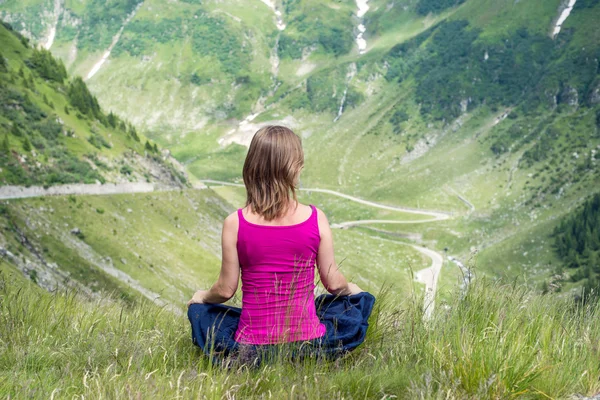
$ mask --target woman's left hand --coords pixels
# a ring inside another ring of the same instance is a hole
[[[191,300],[189,300],[187,304],[188,308],[192,304],[200,304],[204,303],[205,295],[209,292],[205,290],[198,290],[193,296]]]

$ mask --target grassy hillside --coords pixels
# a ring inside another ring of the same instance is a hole
[[[16,185],[48,185],[70,183],[121,182],[143,180],[148,182],[157,180],[178,185],[184,177],[166,157],[162,157],[156,144],[151,144],[132,126],[112,113],[104,113],[96,100],[79,77],[69,80],[64,65],[45,50],[32,48],[24,37],[17,33],[8,25],[0,25],[0,40],[3,44],[0,56],[0,96],[2,100],[0,111],[0,183]]]
[[[208,287],[216,280],[220,267],[220,239],[222,220],[235,208],[213,191],[206,189],[103,196],[59,196],[8,201],[2,205],[0,216],[3,232],[0,236],[0,248],[9,255],[7,261],[18,267],[29,279],[50,290],[59,287],[83,287],[91,295],[103,292],[113,292],[130,300],[141,295],[181,308],[195,290]],[[393,286],[394,295],[406,296],[412,291],[411,272],[428,266],[429,260],[402,242],[387,242],[359,231],[336,230],[335,234],[337,259],[347,277],[368,290],[375,291],[387,282]],[[331,210],[343,205],[330,198]],[[340,218],[333,216],[332,223]]]
[[[466,297],[450,299],[450,308],[428,324],[422,322],[419,298],[412,296],[402,303],[390,302],[380,293],[365,343],[353,353],[336,362],[315,361],[277,362],[254,369],[234,365],[231,370],[209,366],[207,358],[193,346],[187,320],[143,301],[128,305],[106,298],[91,302],[72,292],[47,293],[26,281],[5,264],[0,264],[0,344],[0,396],[14,398],[131,397],[138,398],[193,397],[212,398],[235,397],[252,398],[274,397],[339,398],[503,398],[516,397],[537,399],[570,397],[574,395],[595,395],[600,389],[598,382],[598,306],[583,306],[551,296],[542,296],[512,285],[481,281],[472,286]]]
[[[231,208],[210,190],[187,190],[128,195],[94,196],[62,196],[10,201],[2,206],[3,233],[0,237],[3,250],[18,256],[8,259],[33,281],[48,289],[65,286],[86,287],[93,292],[123,292],[127,298],[139,297],[141,293],[152,299],[158,298],[179,307],[187,301],[192,292],[211,283],[218,273],[220,265],[220,224]]]
[[[355,1],[291,1],[275,2],[286,29],[278,30],[276,13],[261,1],[143,2],[121,0],[104,9],[95,1],[66,1],[59,11],[56,40],[50,49],[66,63],[68,69],[86,77],[108,48],[113,49],[107,62],[87,81],[102,105],[150,129],[149,136],[168,148],[198,178],[235,180],[239,177],[246,148],[237,144],[220,145],[221,138],[252,133],[263,123],[284,121],[303,137],[306,153],[305,186],[328,188],[389,204],[454,212],[455,218],[434,224],[376,225],[377,233],[363,227],[340,233],[352,243],[365,240],[361,255],[379,250],[380,239],[415,238],[430,247],[466,261],[476,254],[480,273],[507,276],[537,285],[556,270],[557,259],[549,234],[562,218],[600,188],[598,161],[600,99],[598,57],[600,3],[595,0],[579,0],[557,36],[553,36],[554,26],[564,8],[563,2],[466,0],[462,1],[369,1],[369,11],[359,19]],[[369,219],[375,215],[371,210],[316,197],[312,201],[345,219]],[[12,20],[27,22],[33,14],[11,0],[0,7]],[[366,27],[367,53],[360,55],[353,40],[361,22]],[[50,8],[50,3],[31,1],[38,11]],[[39,28],[28,31],[40,40]],[[456,270],[445,276],[454,281]]]

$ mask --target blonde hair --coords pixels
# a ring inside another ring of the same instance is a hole
[[[291,129],[281,126],[265,126],[257,131],[252,140],[245,161],[243,169],[243,178],[247,194],[246,206],[250,207],[253,211],[269,221],[282,216],[285,212],[290,202],[290,192],[293,199],[297,203],[296,190],[296,180],[304,164],[304,155],[300,139]]]

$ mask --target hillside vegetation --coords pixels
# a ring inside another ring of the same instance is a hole
[[[162,157],[156,143],[152,144],[138,134],[135,127],[113,114],[104,112],[81,78],[69,79],[64,64],[52,56],[48,51],[31,47],[27,39],[14,31],[10,25],[4,24],[0,26],[0,40],[3,45],[0,54],[0,164],[0,181],[5,185],[49,185],[73,183],[96,183],[144,180],[149,182],[160,181],[165,184],[180,185],[185,181],[185,176],[173,166],[171,161]]]
[[[413,296],[400,303],[391,303],[380,292],[366,342],[353,353],[336,362],[309,360],[290,362],[282,361],[252,369],[234,364],[230,369],[210,366],[207,357],[192,345],[188,323],[185,317],[172,314],[146,301],[126,305],[106,297],[91,303],[73,292],[46,293],[25,280],[4,264],[0,264],[0,394],[14,398],[71,398],[76,395],[91,398],[160,398],[173,397],[196,398],[264,398],[268,397],[339,398],[565,398],[575,394],[592,395],[599,391],[598,341],[600,329],[598,304],[583,305],[551,296],[535,294],[515,285],[484,281],[476,282],[464,297],[452,297],[450,307],[427,324],[422,321],[421,299]]]
[[[142,296],[169,306],[170,311],[179,311],[192,292],[212,283],[220,268],[220,239],[221,223],[232,208],[211,190],[178,190],[145,194],[128,194],[104,196],[58,196],[8,201],[0,206],[0,251],[5,261],[16,267],[32,281],[49,290],[66,287],[73,287],[83,291],[93,298],[107,292],[132,300]]]

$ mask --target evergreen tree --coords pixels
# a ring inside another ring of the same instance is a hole
[[[10,152],[10,148],[8,134],[6,134],[5,133],[4,138],[0,146],[2,153],[7,154]]]
[[[146,140],[145,147],[146,151],[151,152],[155,151],[154,150],[151,144],[147,141]]]
[[[23,141],[23,149],[25,152],[29,152],[33,149],[32,148],[31,144],[28,138],[26,137]]]
[[[583,281],[584,290],[588,292],[600,290],[600,261],[600,194],[597,194],[590,199],[578,210],[562,221],[553,231],[555,252],[569,268],[577,269],[570,277],[573,282]],[[587,298],[584,292],[584,300]]]
[[[11,128],[11,134],[12,134],[17,137],[21,137],[22,134],[21,131],[18,126],[17,123],[13,123],[12,127]]]
[[[117,123],[118,121],[116,116],[110,111],[107,117],[107,122],[111,127],[115,128],[117,127]]]
[[[100,107],[97,100],[89,91],[86,85],[80,77],[76,77],[70,84],[68,90],[68,96],[72,106],[77,109],[83,114],[99,119],[103,117]]]
[[[66,69],[61,60],[55,59],[49,51],[43,48],[41,49],[34,49],[30,59],[26,61],[27,65],[31,68],[37,71],[40,77],[61,83],[66,79],[67,75]]]
[[[130,123],[129,128],[129,133],[134,140],[138,142],[140,142],[140,139],[137,133],[136,128],[132,125]]]
[[[22,66],[21,66],[18,72],[19,77],[24,78],[24,71]]]
[[[67,105],[65,105],[64,107],[64,111],[67,115],[71,114],[69,112],[69,109]]]
[[[159,151],[156,142],[153,147],[153,151],[156,153],[160,152]]]
[[[0,72],[7,72],[8,70],[8,66],[6,60],[1,52],[0,53]]]

